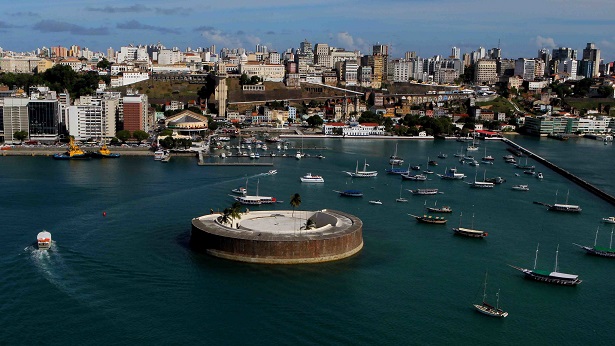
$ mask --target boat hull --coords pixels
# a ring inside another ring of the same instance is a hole
[[[475,310],[481,313],[492,317],[496,317],[503,318],[508,316],[508,312],[503,311],[500,309],[496,309],[492,307],[479,304],[474,304]]]
[[[588,254],[596,256],[611,258],[615,258],[615,252],[611,252],[603,251],[586,246],[581,246],[581,248],[585,250]]]

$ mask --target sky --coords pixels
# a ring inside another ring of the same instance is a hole
[[[484,48],[500,47],[504,58],[535,57],[540,48],[570,47],[579,51],[579,58],[587,42],[593,42],[601,51],[601,56],[606,62],[615,61],[615,0],[518,0],[514,1],[492,0],[326,0],[234,0],[212,1],[194,0],[170,1],[62,0],[48,1],[20,0],[0,12],[0,47],[5,50],[24,52],[43,47],[76,45],[105,53],[110,46],[116,50],[129,44],[142,45],[161,43],[168,48],[177,47],[181,50],[215,45],[218,51],[222,48],[244,48],[254,52],[256,44],[266,45],[270,49],[281,52],[289,48],[298,48],[300,42],[306,39],[313,44],[321,43],[369,54],[373,44],[388,44],[390,57],[402,57],[406,51],[415,51],[419,56],[450,55],[452,45],[461,48],[462,54]]]

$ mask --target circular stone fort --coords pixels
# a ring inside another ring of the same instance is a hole
[[[289,210],[247,211],[240,214],[240,218],[224,220],[223,215],[216,213],[202,216],[192,219],[191,241],[193,245],[216,257],[252,263],[285,264],[314,263],[332,261],[349,257],[359,252],[363,248],[362,229],[362,221],[355,216],[338,211],[324,209],[317,211],[295,211]]]

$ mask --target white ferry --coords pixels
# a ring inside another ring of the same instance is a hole
[[[46,231],[42,231],[38,233],[37,237],[37,241],[38,249],[42,250],[46,250],[50,248],[52,243],[51,235],[50,232]]]
[[[300,177],[301,182],[312,183],[324,183],[324,178],[321,176],[317,175],[313,175],[310,173],[308,173],[304,176]]]

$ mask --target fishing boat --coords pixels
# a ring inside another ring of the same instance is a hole
[[[299,178],[301,182],[312,183],[324,183],[324,179],[322,176],[316,175],[312,175],[311,173],[307,173],[307,174]]]
[[[436,207],[437,201],[434,203],[434,207],[426,207],[426,209],[428,212],[441,213],[452,213],[452,208],[448,206]]]
[[[363,195],[362,191],[358,190],[347,190],[341,191],[333,190],[336,192],[340,194],[340,196],[345,197],[362,197]]]
[[[379,200],[370,200],[369,203],[372,204],[378,205],[382,205],[382,202]]]
[[[526,157],[525,164],[515,164],[515,167],[519,169],[528,170],[532,171],[536,168],[535,167],[534,165],[529,165]]]
[[[437,188],[430,188],[426,189],[408,189],[408,191],[412,193],[414,195],[434,195],[439,193]]]
[[[274,175],[278,173],[277,170],[273,169],[275,170],[270,170],[265,174],[270,175]]]
[[[499,289],[496,295],[496,305],[495,307],[491,305],[486,302],[486,298],[487,276],[486,272],[484,285],[483,298],[481,304],[474,304],[475,309],[479,312],[486,315],[494,317],[498,317],[503,318],[508,316],[508,312],[506,312],[499,308]]]
[[[445,218],[441,217],[434,216],[428,215],[418,216],[410,214],[407,214],[415,218],[418,222],[434,224],[444,224],[448,221]]]
[[[99,149],[98,151],[94,152],[90,152],[90,156],[94,158],[119,158],[121,154],[117,153],[111,153],[106,144],[107,143],[103,143],[103,144]]]
[[[408,202],[408,199],[407,199],[403,197],[402,196],[402,187],[404,186],[400,185],[400,189],[399,198],[396,199],[396,202]]]
[[[615,216],[609,216],[611,217],[603,218],[602,217],[602,221],[605,223],[608,223],[615,224]]]
[[[37,246],[39,250],[47,250],[51,247],[52,241],[50,232],[43,230],[37,234]]]
[[[257,181],[256,195],[231,196],[238,202],[245,205],[251,205],[272,204],[277,202],[276,197],[264,196],[259,196],[259,181]]]
[[[408,173],[406,174],[401,174],[402,180],[422,181],[426,181],[427,180],[427,176],[422,174],[418,174],[414,175]]]
[[[401,165],[404,161],[401,157],[397,156],[397,144],[396,142],[395,150],[394,154],[390,156],[389,163],[392,165]]]
[[[65,153],[57,153],[53,155],[53,158],[57,160],[83,159],[88,159],[89,155],[81,149],[77,145],[74,141],[72,135],[69,140],[69,144],[68,149]]]
[[[358,170],[358,162],[357,160],[356,168],[354,172],[345,171],[348,175],[354,178],[355,177],[359,178],[376,177],[378,173],[377,171],[367,171],[367,166],[369,166],[365,161],[363,170],[361,171]]]
[[[448,157],[448,155],[444,153],[440,153],[438,156],[438,158],[444,159]]]
[[[472,223],[471,228],[465,228],[461,227],[462,221],[462,213],[460,213],[459,226],[460,227],[454,228],[453,227],[453,231],[458,235],[467,236],[465,237],[482,238],[488,236],[488,233],[484,231],[480,230],[473,229],[473,225],[474,215],[472,215]]]
[[[511,189],[518,191],[529,191],[529,186],[527,185],[515,185],[511,187],[513,188]]]
[[[553,271],[545,270],[536,270],[537,259],[538,251],[538,245],[537,248],[535,257],[534,268],[532,269],[527,269],[509,265],[513,268],[518,270],[524,273],[526,278],[532,279],[537,281],[556,284],[569,286],[573,286],[581,283],[583,281],[578,278],[578,275],[558,272],[558,258],[559,244],[556,251],[555,267]]]
[[[458,173],[456,168],[452,168],[450,169],[446,169],[444,174],[438,174],[439,177],[446,180],[460,180],[466,178],[465,174],[461,173]]]
[[[610,239],[609,248],[603,247],[596,247],[598,234],[599,227],[596,232],[595,239],[593,247],[585,246],[574,243],[573,244],[580,247],[585,250],[589,254],[604,257],[615,258],[615,250],[612,246],[613,235],[613,231],[615,227],[612,227],[611,235]]]

